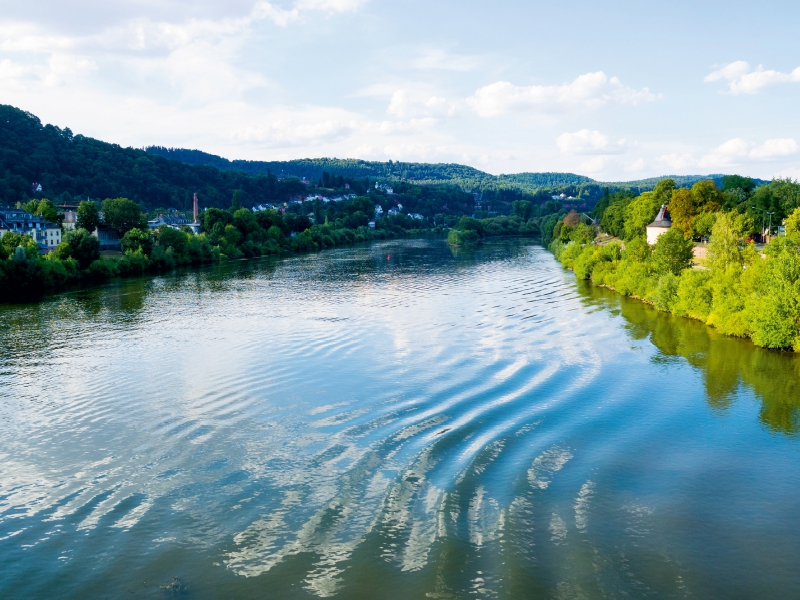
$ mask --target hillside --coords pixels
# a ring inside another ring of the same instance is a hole
[[[232,160],[197,150],[151,146],[145,149],[148,153],[180,161],[190,165],[203,165],[225,170],[239,171],[252,175],[272,173],[282,177],[304,177],[313,181],[319,180],[324,172],[337,176],[413,182],[423,184],[446,184],[455,185],[469,191],[480,191],[505,189],[524,194],[535,194],[541,190],[564,192],[575,197],[599,199],[607,186],[612,192],[627,189],[636,193],[652,190],[660,179],[671,176],[679,187],[689,187],[700,180],[713,179],[720,187],[723,174],[677,176],[673,175],[621,182],[601,182],[578,174],[543,172],[493,175],[468,166],[450,163],[411,163],[391,161],[385,162],[333,158],[299,159],[287,161],[260,161]],[[756,184],[761,185],[768,182],[755,179]]]
[[[59,202],[70,202],[79,197],[96,199],[128,197],[148,209],[160,207],[190,208],[193,193],[198,192],[205,206],[228,207],[235,189],[241,190],[242,203],[246,205],[283,199],[305,191],[305,186],[296,180],[280,181],[275,177],[253,177],[238,171],[218,169],[206,166],[193,166],[135,149],[122,147],[73,133],[69,128],[61,129],[51,125],[43,125],[37,117],[12,106],[0,105],[0,204],[12,205],[31,198],[34,183],[41,184],[43,196]]]
[[[148,153],[180,161],[187,164],[212,166],[219,169],[239,171],[252,175],[272,173],[282,177],[303,177],[316,181],[326,172],[336,176],[390,180],[405,180],[423,184],[450,184],[471,190],[504,187],[512,188],[522,192],[531,192],[545,188],[558,188],[596,182],[587,177],[569,173],[525,173],[495,176],[468,166],[451,163],[414,163],[390,161],[386,162],[331,158],[301,159],[286,161],[260,161],[230,160],[197,150],[151,146],[145,149]]]

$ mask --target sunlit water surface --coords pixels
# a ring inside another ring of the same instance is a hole
[[[366,598],[758,598],[800,598],[800,460],[798,438],[800,366],[793,356],[756,349],[746,341],[724,338],[700,324],[672,317],[578,282],[533,241],[499,240],[470,251],[452,251],[440,240],[386,242],[290,258],[242,261],[164,277],[116,282],[102,288],[62,294],[36,305],[0,307],[0,598]]]

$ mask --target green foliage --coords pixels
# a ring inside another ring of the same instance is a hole
[[[676,196],[691,200],[693,208],[701,211],[691,216],[694,230],[704,229],[710,233],[706,268],[692,268],[692,243],[684,237],[682,228],[674,227],[660,237],[652,249],[641,235],[627,241],[623,252],[602,249],[584,241],[569,240],[576,229],[560,222],[555,230],[565,241],[555,241],[550,246],[558,260],[566,267],[574,269],[576,277],[592,281],[651,303],[658,309],[701,321],[716,328],[723,334],[749,338],[756,344],[767,348],[800,350],[800,208],[794,209],[786,222],[787,236],[772,239],[760,255],[746,239],[753,227],[753,218],[745,213],[720,211],[721,191],[711,182],[699,182],[691,190],[679,189],[671,191],[673,202]],[[624,227],[627,234],[637,231],[648,213],[656,208],[657,195],[670,192],[667,185],[655,192],[643,194],[627,205]],[[779,182],[768,193],[780,189],[786,199],[793,188],[785,182]],[[616,203],[610,202],[603,216],[607,220]],[[747,182],[733,180],[736,184],[749,193]],[[714,209],[706,212],[701,209],[710,206]]]
[[[524,200],[518,200],[512,202],[513,214],[517,216],[521,219],[525,221],[529,220],[533,215],[534,205],[530,201]]]
[[[85,229],[91,232],[96,230],[100,223],[100,218],[97,206],[94,202],[88,201],[81,201],[77,209],[77,221],[76,226],[79,228]]]
[[[625,218],[628,205],[633,201],[633,197],[626,195],[622,195],[621,197],[614,199],[608,207],[604,211],[601,218],[601,228],[612,236],[623,238],[625,234]]]
[[[786,232],[786,236],[796,244],[800,244],[800,208],[796,208],[787,218],[785,221]]]
[[[680,279],[678,275],[668,271],[659,278],[655,289],[650,295],[650,300],[656,308],[663,311],[672,312],[678,300],[678,290]]]
[[[624,239],[629,240],[645,235],[647,225],[651,223],[655,218],[663,202],[662,196],[658,195],[654,192],[645,192],[630,202],[625,209],[624,226]]]
[[[670,228],[667,232],[661,235],[656,242],[652,252],[652,262],[655,270],[659,273],[664,274],[669,273],[677,276],[685,269],[690,266],[693,258],[693,245],[690,240],[686,240],[678,229],[674,228]]]
[[[152,250],[153,242],[149,231],[137,228],[133,228],[126,233],[120,240],[122,250],[124,253],[141,251],[145,255],[149,256]]]
[[[800,254],[793,244],[782,244],[779,251],[767,256],[766,260],[762,263],[752,267],[753,275],[748,274],[753,282],[753,292],[747,297],[744,315],[753,342],[760,346],[771,348],[790,348],[800,352]]]
[[[33,214],[31,215],[39,216],[50,222],[60,224],[62,217],[59,213],[53,202],[48,199],[43,199],[39,200],[33,199],[23,205],[22,208],[27,212]]]
[[[100,259],[100,244],[98,238],[93,235],[87,230],[79,228],[66,234],[64,238],[64,243],[66,247],[58,250],[66,258],[72,258],[76,260],[81,268],[86,268],[94,261]]]
[[[708,255],[707,264],[713,271],[723,270],[732,264],[741,266],[744,261],[743,249],[745,244],[744,239],[752,223],[748,216],[734,213],[719,213],[712,228],[710,242],[708,246]]]
[[[447,238],[447,243],[452,246],[458,246],[472,244],[478,242],[480,238],[479,234],[474,230],[469,229],[464,231],[456,229],[451,229]]]
[[[104,200],[102,206],[103,220],[109,227],[117,231],[120,237],[121,237],[130,230],[134,228],[145,230],[147,226],[146,220],[139,207],[136,203],[126,198],[117,198]]]
[[[796,209],[800,207],[800,183],[788,179],[775,179],[770,183],[756,189],[752,196],[750,204],[757,209],[751,216],[761,218],[763,211],[774,213],[772,220],[773,224],[777,224],[789,215]]]
[[[678,315],[700,320],[705,322],[712,309],[712,289],[710,284],[711,274],[704,270],[687,269],[681,275],[677,291],[677,301],[672,311]]]

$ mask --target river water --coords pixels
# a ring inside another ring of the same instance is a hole
[[[763,350],[575,280],[532,240],[494,240],[474,250],[451,251],[442,240],[404,240],[279,259],[239,261],[164,277],[117,281],[104,287],[61,294],[34,305],[0,307],[0,597],[5,598],[683,598],[800,598],[800,363],[797,357]]]

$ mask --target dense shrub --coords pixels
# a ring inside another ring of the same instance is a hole
[[[562,222],[552,230],[556,240],[549,246],[557,259],[579,277],[651,303],[660,310],[702,321],[715,327],[724,334],[751,338],[754,343],[767,348],[800,350],[800,207],[793,209],[786,220],[786,236],[774,238],[759,255],[752,243],[745,242],[754,227],[753,218],[745,212],[719,210],[729,200],[709,182],[701,182],[689,190],[673,190],[659,184],[656,190],[620,204],[626,215],[621,226],[613,220],[617,218],[613,203],[605,210],[604,219],[628,238],[622,251],[618,242],[600,246],[573,235],[576,227]],[[678,199],[680,227],[672,226],[651,248],[641,234],[646,221],[661,203],[659,192]],[[687,236],[705,231],[710,233],[707,258],[699,265],[693,265],[693,244]],[[784,181],[772,186],[791,201],[800,203],[800,194],[792,195],[792,187]]]

